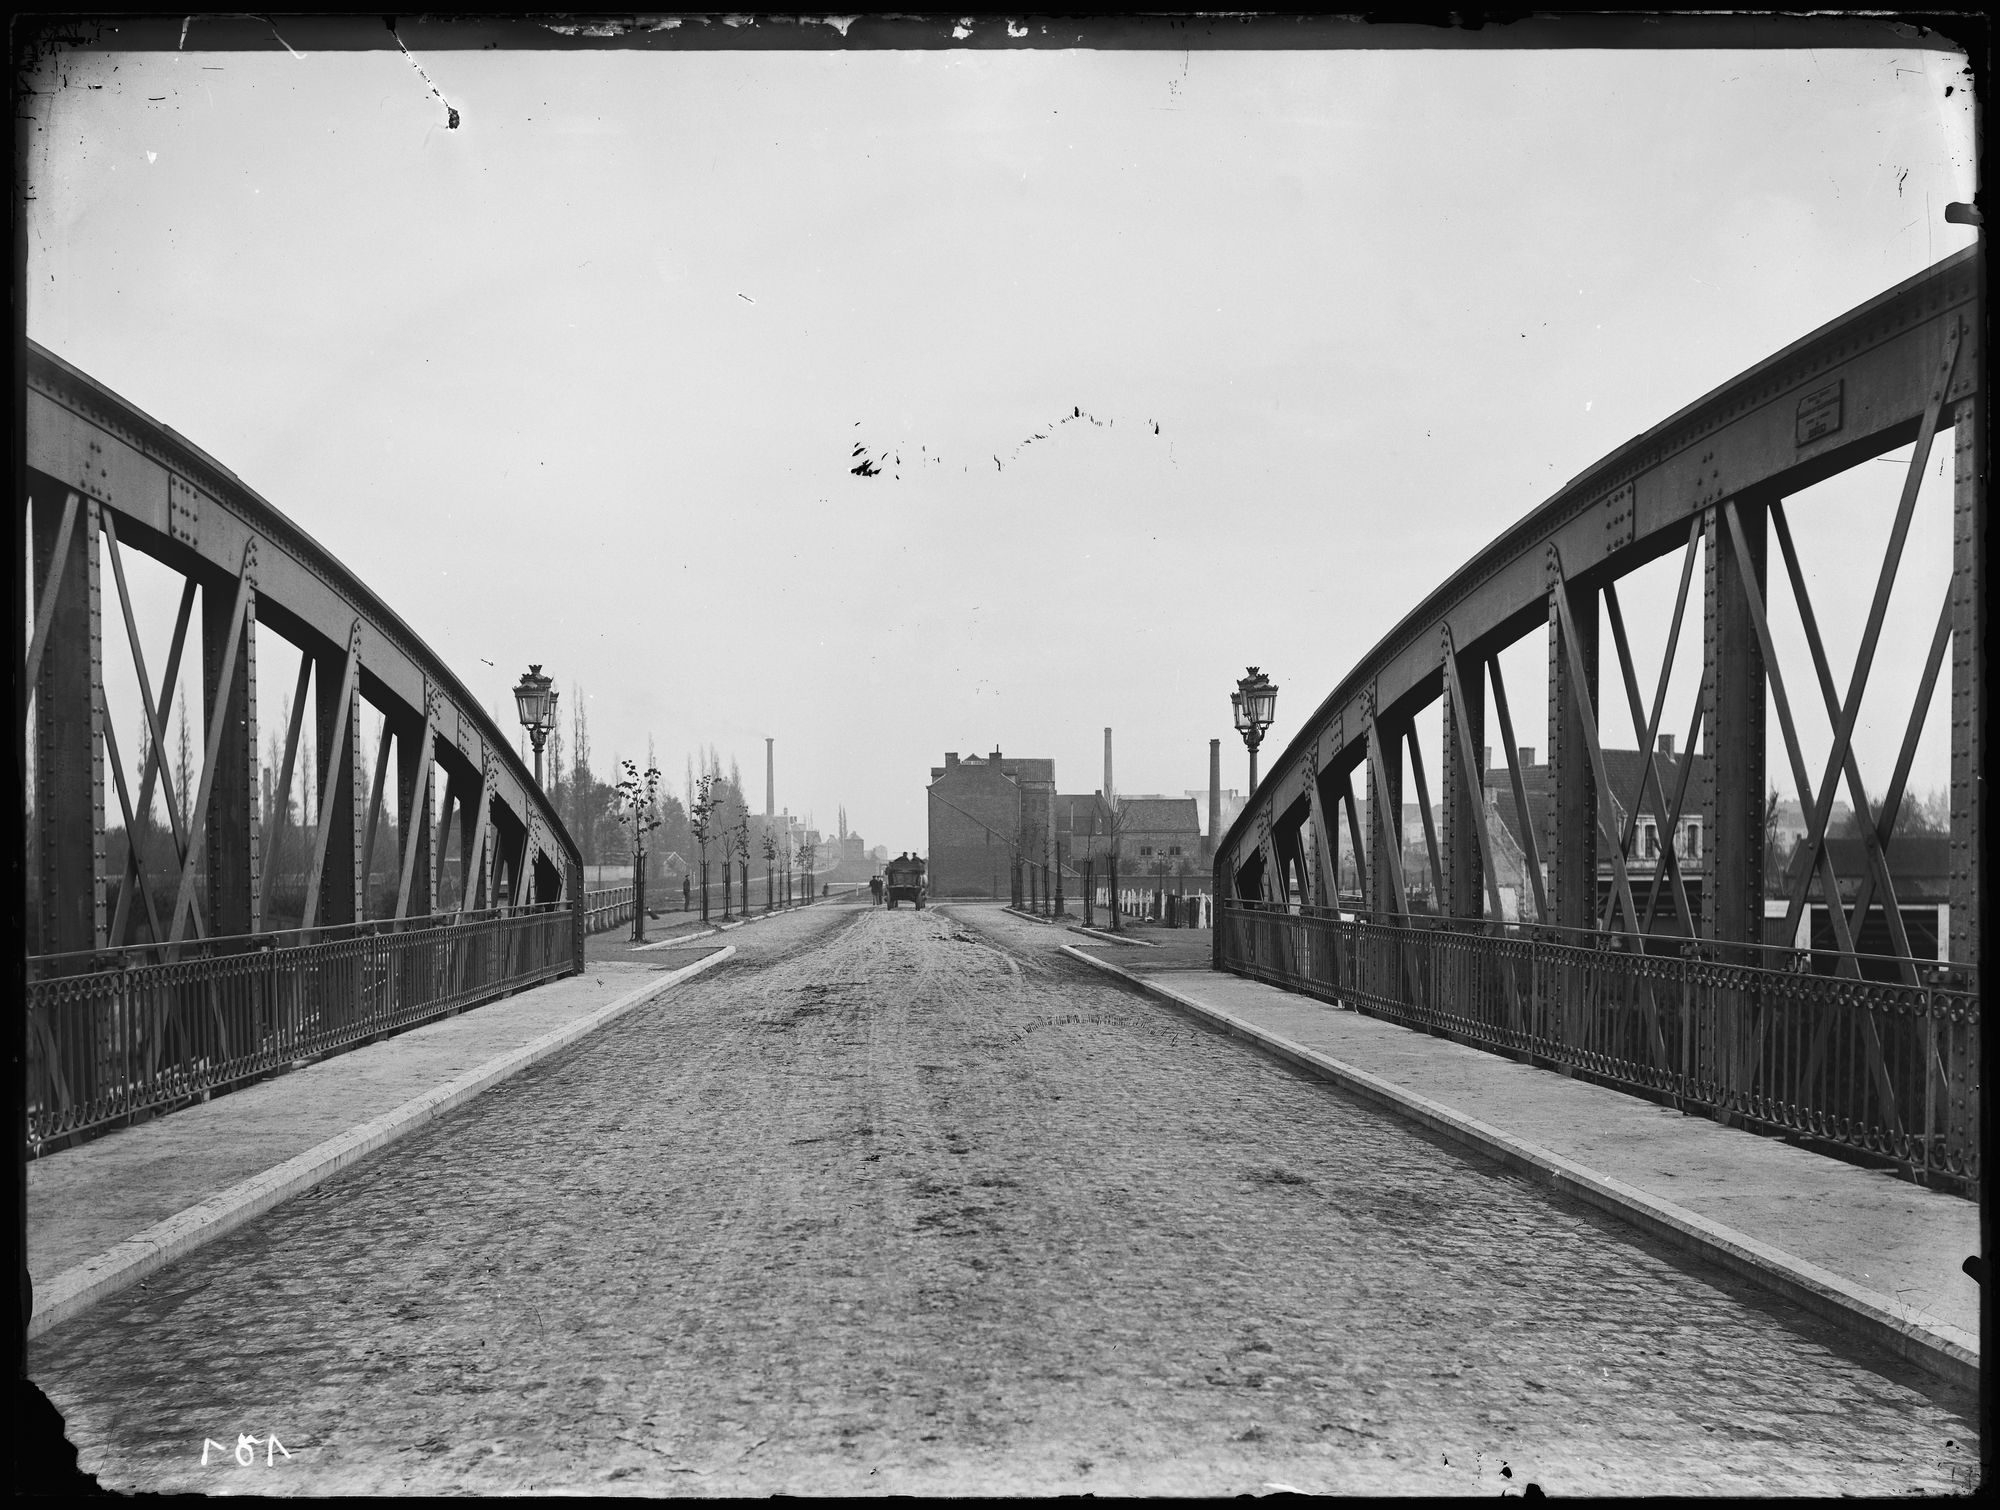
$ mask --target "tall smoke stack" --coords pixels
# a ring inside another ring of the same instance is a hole
[[[1208,819],[1208,849],[1211,856],[1219,838],[1221,759],[1220,753],[1221,743],[1219,737],[1210,740]]]
[[[774,739],[767,736],[767,782],[765,816],[766,822],[766,831],[768,832],[775,814],[774,801],[775,786],[774,781]]]
[[[1109,726],[1104,729],[1104,789],[1107,800],[1115,804],[1116,798],[1116,791],[1113,777],[1112,730]]]

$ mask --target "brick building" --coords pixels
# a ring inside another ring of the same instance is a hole
[[[944,765],[932,768],[928,797],[928,876],[931,895],[1010,899],[1014,888],[1014,865],[1019,860],[1040,864],[1055,848],[1056,795],[1052,760],[1007,758],[997,748],[986,757],[946,753]]]

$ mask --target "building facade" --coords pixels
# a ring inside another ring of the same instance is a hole
[[[1056,845],[1056,794],[1052,759],[1008,758],[997,748],[989,756],[946,754],[944,765],[932,768],[928,792],[929,884],[933,897],[1012,898],[1018,863],[1053,864]]]

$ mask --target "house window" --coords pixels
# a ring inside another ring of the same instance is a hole
[[[1153,853],[1153,848],[1150,846],[1142,846],[1139,851],[1141,857],[1150,857]]]
[[[1657,825],[1648,822],[1643,829],[1643,857],[1649,859],[1657,859],[1659,853]]]
[[[1683,830],[1683,853],[1689,860],[1699,860],[1701,856],[1701,823],[1692,821],[1685,824]]]
[[[1176,845],[1168,848],[1168,855],[1171,857],[1177,857],[1182,854],[1182,850],[1180,846]]]

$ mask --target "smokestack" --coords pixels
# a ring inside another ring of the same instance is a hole
[[[767,737],[767,783],[765,817],[768,830],[774,816],[774,739]]]
[[[1107,799],[1115,803],[1116,794],[1113,776],[1112,743],[1112,728],[1106,727],[1104,731],[1104,789]]]
[[[1211,854],[1219,837],[1221,761],[1220,753],[1221,743],[1218,737],[1210,741],[1208,816],[1208,847]]]

